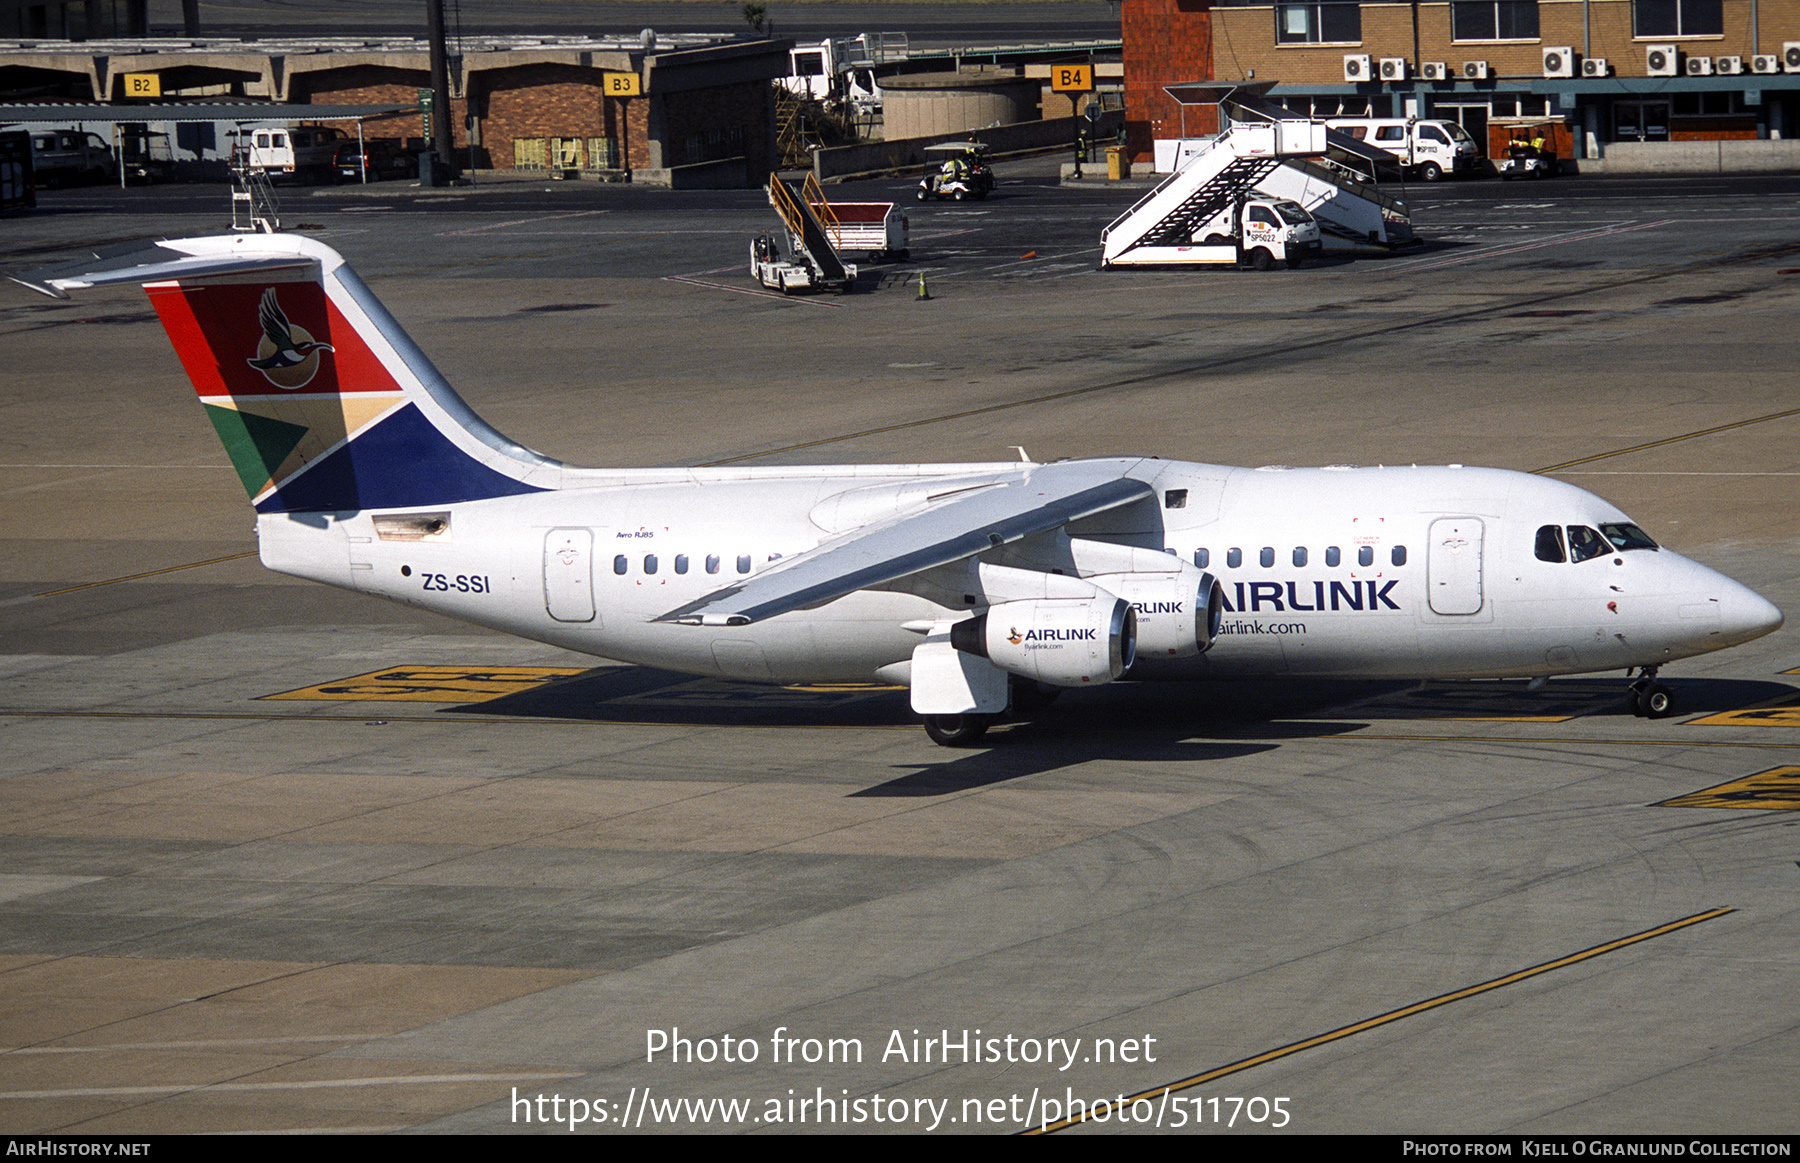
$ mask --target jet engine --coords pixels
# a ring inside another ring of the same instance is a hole
[[[950,630],[951,645],[960,651],[984,657],[1007,672],[1050,685],[1066,687],[1107,683],[1120,677],[1131,664],[1136,652],[1136,616],[1130,603],[1105,591],[1085,599],[1032,599],[998,603],[977,617],[956,623]]]
[[[1222,618],[1223,600],[1221,589],[1213,575],[1184,563],[1180,569],[1166,572],[1139,572],[1093,575],[1084,579],[1130,603],[1136,615],[1138,653],[1145,657],[1191,657],[1208,651],[1216,638]]]

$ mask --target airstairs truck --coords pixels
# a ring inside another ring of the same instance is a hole
[[[1219,231],[1214,223],[1227,208],[1251,198],[1299,204],[1315,221],[1319,230],[1360,243],[1393,246],[1413,241],[1410,219],[1403,202],[1379,189],[1357,165],[1387,156],[1310,120],[1282,119],[1264,111],[1234,103],[1232,113],[1259,120],[1241,120],[1191,155],[1183,165],[1102,232],[1102,267],[1224,261],[1191,257],[1194,247]]]

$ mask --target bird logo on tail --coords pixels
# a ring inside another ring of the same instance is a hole
[[[313,379],[319,368],[321,352],[334,352],[332,345],[315,341],[308,331],[291,323],[279,304],[275,287],[264,290],[258,314],[264,336],[258,342],[256,357],[245,362],[258,369],[269,382],[282,389],[291,391],[304,387]]]

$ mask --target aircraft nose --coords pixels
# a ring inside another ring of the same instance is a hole
[[[1773,632],[1783,625],[1786,617],[1779,608],[1756,592],[1740,584],[1732,582],[1721,597],[1721,633],[1734,644],[1750,641]]]

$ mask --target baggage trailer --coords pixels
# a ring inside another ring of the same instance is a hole
[[[824,204],[819,215],[827,235],[839,253],[859,253],[868,255],[875,261],[904,260],[909,257],[909,223],[906,214],[897,211],[895,202],[836,202]]]

